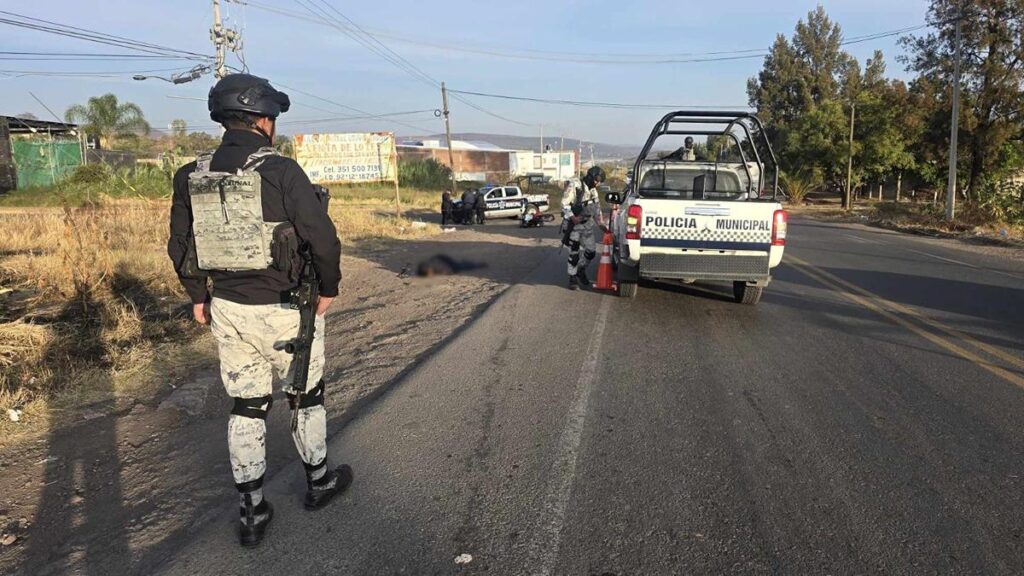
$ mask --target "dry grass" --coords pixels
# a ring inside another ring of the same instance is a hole
[[[47,421],[53,413],[101,401],[108,407],[149,395],[175,377],[215,361],[210,335],[193,324],[187,300],[166,257],[168,200],[120,200],[107,197],[94,206],[81,208],[32,208],[0,210],[0,444],[25,425],[11,423],[6,416],[7,408],[23,409],[23,423]],[[383,239],[413,239],[438,232],[437,226],[416,223],[408,215],[436,210],[439,193],[410,190],[402,193],[403,218],[394,217],[394,188],[335,189],[330,211],[348,252],[358,244]]]

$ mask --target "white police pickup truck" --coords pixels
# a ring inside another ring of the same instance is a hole
[[[546,212],[549,207],[549,198],[548,194],[526,195],[517,185],[505,185],[489,188],[482,188],[477,192],[484,195],[486,206],[485,217],[518,217],[526,211],[537,212]]]
[[[655,126],[635,164],[630,182],[623,194],[607,193],[606,200],[621,206],[611,226],[615,240],[613,254],[621,297],[635,297],[639,279],[673,282],[731,281],[736,302],[756,305],[771,278],[770,271],[782,261],[787,229],[787,215],[777,200],[778,166],[761,122],[751,114],[733,112],[681,111],[668,114]],[[660,157],[652,152],[656,141],[664,136],[685,136],[704,139],[705,158],[683,149]],[[774,181],[766,188],[764,160],[770,160],[774,168]]]

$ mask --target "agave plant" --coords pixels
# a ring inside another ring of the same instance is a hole
[[[808,194],[822,185],[821,179],[814,169],[800,169],[795,171],[788,171],[781,173],[782,186],[792,204],[802,204]]]

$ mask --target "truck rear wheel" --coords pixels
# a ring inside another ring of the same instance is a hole
[[[736,302],[748,305],[754,305],[758,303],[763,292],[763,286],[752,286],[743,281],[734,281],[734,298]]]
[[[638,284],[634,282],[620,282],[618,286],[618,296],[625,298],[633,298],[637,295]]]

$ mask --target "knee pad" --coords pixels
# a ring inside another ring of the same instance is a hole
[[[286,393],[288,400],[290,409],[295,410],[296,408],[303,409],[324,405],[325,382],[321,379],[313,388],[301,395],[301,400],[297,402],[298,395],[290,393]]]
[[[588,260],[593,260],[596,256],[596,251],[592,250],[586,250],[584,253],[584,257]]]
[[[270,394],[265,396],[250,398],[234,398],[234,404],[230,414],[255,419],[265,420],[273,402],[273,398]],[[266,407],[262,408],[265,403]]]
[[[579,262],[580,256],[579,252],[571,252],[567,262],[572,266],[576,266]]]

